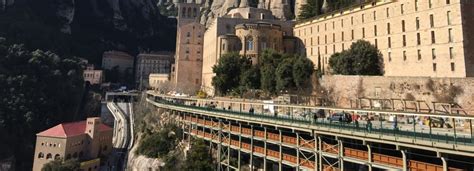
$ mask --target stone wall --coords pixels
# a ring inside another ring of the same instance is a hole
[[[371,76],[347,76],[336,75],[332,76],[323,76],[320,80],[320,84],[328,93],[330,97],[338,106],[345,107],[350,107],[351,101],[358,98],[356,97],[379,98],[383,98],[388,99],[393,98],[397,99],[420,100],[426,101],[427,104],[432,104],[432,102],[448,102],[452,101],[458,104],[469,114],[474,114],[474,78],[440,78],[418,77],[393,77]],[[399,108],[401,106],[395,106]]]

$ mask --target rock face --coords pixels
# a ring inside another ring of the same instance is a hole
[[[239,6],[246,7],[255,7],[264,8],[272,11],[273,15],[278,18],[284,20],[288,20],[294,18],[293,10],[294,8],[295,2],[290,0],[204,0],[204,10],[203,14],[201,18],[201,23],[207,25],[208,25],[217,17],[225,15],[229,11],[234,8],[241,7]]]

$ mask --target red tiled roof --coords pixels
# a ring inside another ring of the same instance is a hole
[[[63,123],[51,128],[37,134],[37,136],[59,137],[70,137],[85,134],[86,122],[87,121],[78,121],[80,122]],[[99,131],[106,131],[111,130],[113,129],[106,125],[101,123],[100,128],[99,126]]]

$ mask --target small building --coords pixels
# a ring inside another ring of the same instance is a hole
[[[86,82],[88,82],[92,85],[99,85],[103,83],[104,79],[104,75],[102,70],[98,70],[94,68],[94,65],[88,65],[86,69],[85,68],[83,75],[85,83]]]
[[[170,74],[157,74],[153,73],[149,75],[149,79],[148,84],[149,82],[149,87],[155,89],[159,89],[160,86],[164,86],[164,84],[169,83],[170,79]]]
[[[113,129],[101,122],[100,118],[96,117],[92,118],[88,118],[84,121],[60,124],[37,134],[36,147],[35,147],[33,171],[40,171],[44,164],[48,163],[54,160],[59,160],[78,159],[81,163],[81,170],[91,170],[98,171],[100,166],[100,156],[107,156],[112,150]]]
[[[119,71],[123,73],[124,72],[128,69],[133,71],[134,57],[124,52],[118,51],[107,51],[103,53],[102,64],[102,68],[105,70],[110,70],[117,66]]]
[[[141,89],[148,85],[149,77],[150,73],[163,74],[168,74],[168,76],[171,72],[171,64],[174,63],[174,54],[170,52],[157,52],[155,53],[145,53],[139,54],[137,58],[136,71],[135,79],[138,87]]]

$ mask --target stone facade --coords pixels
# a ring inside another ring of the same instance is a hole
[[[362,39],[370,42],[380,49],[383,56],[385,76],[442,77],[449,77],[458,78],[474,76],[474,43],[474,34],[472,30],[474,21],[474,2],[462,0],[432,0],[428,1],[414,0],[383,0],[370,3],[364,3],[346,10],[333,12],[305,22],[300,23],[295,26],[295,35],[302,40],[305,47],[304,51],[315,64],[321,63],[321,67],[326,73],[330,73],[328,62],[332,54],[348,49],[353,42]]]
[[[171,64],[174,63],[173,53],[169,52],[158,52],[154,53],[145,53],[139,54],[137,58],[136,71],[135,79],[137,84],[140,89],[145,88],[148,84],[149,76],[151,73],[170,74],[171,72]]]
[[[190,94],[196,93],[201,87],[202,75],[202,64],[203,42],[203,37],[205,26],[199,23],[200,11],[201,11],[200,4],[192,3],[178,3],[177,7],[178,9],[178,25],[176,47],[176,60],[172,72],[172,82],[176,87],[176,91],[179,92]]]
[[[104,79],[104,75],[102,70],[98,70],[94,68],[94,65],[90,65],[85,69],[83,74],[84,80],[85,82],[89,82],[92,85],[99,85],[103,83]]]
[[[153,74],[153,73],[149,75],[149,87],[154,89],[158,89],[160,85],[165,84],[165,83],[170,81],[169,80],[170,75],[168,74]]]
[[[358,97],[382,99],[394,99],[417,100],[422,101],[422,107],[426,108],[429,105],[433,106],[433,102],[449,102],[452,98],[453,102],[458,104],[466,113],[470,114],[474,113],[474,78],[440,78],[418,77],[394,77],[372,76],[348,76],[335,75],[331,76],[323,76],[320,80],[320,84],[325,90],[329,92],[328,95],[332,97],[337,106],[344,107],[351,107],[351,99],[354,106],[355,105],[355,101]],[[398,111],[402,108],[401,103],[398,103],[395,107]],[[460,88],[454,92],[449,87],[456,87]],[[452,97],[448,97],[451,93]],[[363,102],[367,105],[367,101]]]
[[[254,63],[258,62],[258,55],[266,49],[273,49],[279,52],[286,53],[296,52],[299,47],[295,44],[297,39],[293,38],[293,22],[279,20],[275,18],[270,10],[249,7],[245,7],[245,4],[241,4],[239,8],[232,9],[224,16],[216,18],[204,34],[204,48],[203,55],[202,78],[202,89],[209,94],[214,94],[214,90],[212,84],[212,79],[214,75],[212,68],[217,62],[220,56],[230,52],[236,52],[246,56],[252,57]]]
[[[134,61],[134,57],[124,52],[116,51],[108,51],[103,53],[102,64],[102,68],[105,69],[110,70],[116,66],[120,67],[118,68],[120,72],[124,72],[128,69],[133,69]]]
[[[36,147],[35,147],[33,171],[39,171],[42,169],[43,165],[57,159],[65,160],[74,158],[79,160],[81,162],[81,169],[86,170],[99,170],[100,164],[100,156],[104,155],[107,156],[112,150],[113,129],[102,124],[99,118],[88,118],[87,120],[78,122],[61,124],[37,134]]]

